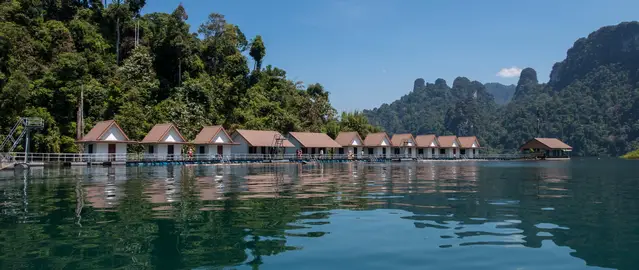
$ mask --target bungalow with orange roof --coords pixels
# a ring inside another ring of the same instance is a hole
[[[394,150],[394,155],[395,155],[401,158],[417,158],[417,146],[414,137],[409,133],[406,134],[394,134],[391,139],[391,144]]]
[[[388,136],[384,131],[380,133],[372,133],[367,135],[364,141],[364,145],[368,148],[366,153],[370,156],[389,158],[391,157],[391,148],[392,146],[391,141]]]
[[[415,139],[417,145],[418,153],[418,157],[427,159],[436,158],[439,156],[439,144],[437,140],[436,135],[432,134],[428,135],[418,135]]]
[[[439,157],[442,158],[458,158],[459,156],[459,150],[460,144],[458,139],[457,136],[438,136],[437,140],[439,144]]]
[[[192,143],[196,146],[196,155],[198,159],[211,159],[225,157],[229,157],[232,152],[232,146],[237,145],[226,131],[221,125],[216,126],[206,126],[200,131]]]
[[[270,154],[282,154],[287,152],[277,153],[280,147],[286,149],[295,147],[292,143],[278,132],[276,131],[248,130],[237,130],[231,135],[231,139],[237,144],[232,147],[232,152],[239,154],[261,154],[265,155]]]
[[[341,147],[337,150],[339,155],[347,155],[350,157],[354,157],[361,158],[364,146],[363,141],[358,132],[340,132],[335,140]]]
[[[465,137],[458,137],[458,139],[460,146],[460,155],[461,157],[473,159],[479,156],[479,152],[480,146],[479,142],[476,136],[469,136]]]
[[[527,153],[534,153],[538,154],[541,158],[562,159],[569,159],[569,153],[573,148],[560,140],[555,138],[535,138],[530,140],[520,147],[520,151]]]
[[[85,146],[83,148],[85,154],[91,154],[90,161],[101,162],[114,161],[123,162],[127,160],[127,144],[136,143],[135,141],[131,141],[118,124],[113,120],[112,120],[98,122],[81,140],[77,141]]]
[[[145,151],[144,158],[152,160],[180,160],[182,156],[182,145],[187,144],[187,142],[177,128],[172,123],[165,123],[163,124],[157,124],[151,129],[140,143],[144,145]]]
[[[318,155],[320,154],[327,155],[331,149],[334,152],[335,149],[341,148],[341,145],[336,142],[324,133],[300,132],[290,132],[288,135],[288,139],[294,146],[294,148],[288,148],[287,151],[290,154],[295,154],[297,150],[301,150],[301,153],[305,155],[309,154],[312,155]]]

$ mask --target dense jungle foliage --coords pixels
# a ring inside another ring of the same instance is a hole
[[[354,130],[364,134],[379,129],[369,125],[363,114],[355,112],[339,116],[329,102],[329,92],[319,84],[306,84],[289,80],[284,70],[271,66],[262,67],[267,50],[261,36],[247,38],[238,26],[226,21],[223,15],[212,12],[196,33],[191,33],[186,10],[180,5],[171,13],[140,14],[146,0],[113,0],[106,6],[99,0],[42,1],[38,0],[1,0],[0,6],[0,134],[7,134],[19,117],[36,116],[45,119],[45,129],[33,134],[33,150],[41,152],[75,152],[77,108],[83,91],[84,133],[88,132],[95,122],[115,118],[132,140],[141,140],[154,124],[172,121],[189,140],[205,125],[222,124],[229,129],[273,129],[281,132],[298,131],[326,132],[334,136],[341,130]]]
[[[566,59],[554,65],[548,83],[539,83],[535,69],[528,68],[523,70],[511,101],[504,105],[498,105],[492,95],[488,93],[486,85],[459,76],[450,88],[442,78],[432,83],[421,83],[409,94],[390,104],[384,104],[378,108],[364,112],[372,123],[380,125],[390,133],[409,132],[420,134],[430,133],[464,135],[478,135],[482,143],[497,152],[512,152],[527,140],[534,137],[558,137],[574,147],[574,155],[620,155],[639,147],[639,22],[626,22],[615,26],[604,27],[579,40],[568,50]]]

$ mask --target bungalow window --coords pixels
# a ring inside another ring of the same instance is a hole
[[[153,154],[154,152],[154,147],[153,145],[149,145],[148,148],[148,152],[149,154]]]
[[[476,155],[476,153],[475,149],[472,149],[473,156],[475,153]]]
[[[424,153],[424,149],[419,149],[418,152],[419,155],[423,155]]]
[[[93,144],[89,144],[88,147],[88,152],[89,154],[93,154],[94,150],[93,149]]]
[[[446,151],[445,153],[445,149],[440,149],[440,155],[445,155]]]
[[[204,154],[206,153],[205,146],[199,146],[199,154]]]
[[[315,148],[311,148],[311,154],[316,154],[316,149]]]
[[[400,153],[400,149],[399,148],[395,148],[395,151],[394,151],[396,155],[399,155]]]
[[[433,147],[431,153],[433,155],[435,155],[435,150]]]
[[[267,150],[266,147],[261,147],[261,154],[266,154],[267,153],[266,150]]]
[[[412,148],[408,148],[408,154],[411,155],[412,155]]]
[[[255,147],[251,146],[250,148],[249,146],[249,154],[256,154],[257,152],[257,147]]]
[[[368,148],[368,154],[370,155],[374,155],[374,149],[372,148]]]
[[[308,153],[308,149],[307,148],[303,148],[301,149],[302,153],[303,154],[307,154]]]
[[[344,148],[339,148],[338,153],[341,155],[345,154],[344,153]]]
[[[457,153],[456,148],[453,148],[453,154],[456,155]]]
[[[387,149],[385,148],[381,149],[384,150],[382,152],[385,157],[387,153]]]
[[[466,154],[465,149],[461,149],[460,152],[461,155],[465,155]]]

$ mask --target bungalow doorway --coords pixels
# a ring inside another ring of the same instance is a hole
[[[116,144],[108,144],[108,159],[109,161],[113,161],[115,160],[116,148]]]
[[[223,147],[222,145],[218,145],[217,148],[217,154],[221,156],[223,155]]]
[[[173,159],[174,151],[174,145],[168,145],[167,147],[167,151],[168,159],[171,160]]]

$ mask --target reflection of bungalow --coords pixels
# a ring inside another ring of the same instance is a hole
[[[368,150],[367,154],[371,156],[375,156],[379,157],[390,158],[391,154],[391,141],[385,132],[380,133],[376,133],[368,134],[365,139],[364,144]]]
[[[418,135],[415,139],[418,149],[418,156],[421,158],[435,158],[439,156],[439,151],[438,149],[439,145],[437,141],[436,135],[432,134],[433,135]]]
[[[280,147],[289,148],[294,146],[284,137],[280,133],[276,131],[246,130],[237,130],[231,137],[232,140],[238,144],[232,147],[233,153],[244,154],[273,154]]]
[[[136,142],[130,140],[118,124],[113,120],[109,120],[96,123],[96,125],[78,142],[84,144],[84,154],[92,154],[91,161],[96,161],[100,162],[109,161],[126,161],[127,157],[127,144]]]
[[[460,144],[456,136],[438,136],[437,140],[439,144],[439,157],[448,158],[458,158],[459,156],[459,146]]]
[[[480,145],[478,139],[474,136],[471,136],[467,137],[459,137],[458,140],[460,144],[460,154],[462,157],[471,158],[471,159],[476,157],[479,155],[479,151]]]
[[[301,150],[302,154],[309,154],[313,155],[322,153],[327,155],[329,149],[334,150],[342,147],[327,135],[328,134],[322,133],[300,132],[290,132],[288,138],[291,143],[296,147],[292,148],[288,148],[288,152],[292,154],[297,150]]]
[[[208,159],[221,156],[230,156],[232,152],[232,146],[236,145],[229,135],[222,126],[207,126],[202,129],[193,142],[196,146],[196,152],[199,158],[204,159]]]
[[[140,143],[145,145],[145,158],[159,160],[169,160],[180,159],[182,150],[182,145],[187,143],[182,135],[173,124],[169,123],[159,124],[154,126]]]
[[[417,157],[416,145],[415,140],[411,133],[406,134],[394,134],[391,139],[391,143],[393,147],[395,155],[399,155],[400,157],[415,158]]]
[[[572,152],[572,147],[563,142],[558,139],[554,138],[535,138],[523,144],[520,148],[521,151],[527,153],[534,153],[538,154],[541,158],[569,158],[568,152]]]
[[[363,141],[358,133],[359,132],[340,132],[335,140],[341,147],[338,152],[341,155],[355,155],[360,159],[363,151]]]

